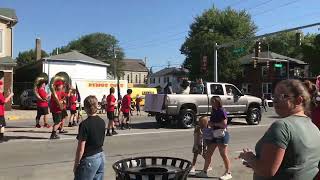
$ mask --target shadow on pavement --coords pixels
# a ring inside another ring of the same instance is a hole
[[[219,177],[212,177],[200,178],[192,174],[189,174],[188,177],[191,178],[204,179],[219,179]]]
[[[36,139],[34,140],[39,139],[47,139],[49,138],[41,137],[37,137],[23,136],[5,136],[4,139],[5,137],[4,141],[16,140],[21,139]]]
[[[227,125],[248,125],[247,122],[232,122],[232,121]]]
[[[41,131],[27,130],[13,130],[15,131],[10,131],[8,132],[13,132],[28,133],[44,133],[47,134],[52,132],[50,131]]]
[[[276,115],[271,115],[273,116],[268,116],[268,118],[274,118],[278,119],[282,118]]]
[[[158,126],[156,122],[143,122],[141,123],[137,123],[131,124],[131,128],[134,129],[153,129],[158,128]]]

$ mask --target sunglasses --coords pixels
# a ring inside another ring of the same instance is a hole
[[[273,101],[276,102],[282,101],[289,98],[293,98],[295,96],[291,96],[286,94],[278,94],[280,95],[275,95]]]

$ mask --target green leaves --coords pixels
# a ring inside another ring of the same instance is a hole
[[[71,41],[67,46],[64,46],[60,48],[58,48],[60,54],[61,53],[68,52],[72,50],[76,50],[86,55],[110,64],[109,73],[110,71],[113,76],[113,67],[115,66],[113,48],[115,48],[116,60],[116,64],[117,74],[119,77],[123,75],[121,68],[123,66],[123,62],[121,60],[123,59],[124,55],[123,48],[122,50],[119,46],[118,41],[113,35],[97,32],[99,33],[94,33],[86,35],[83,36],[76,40]]]
[[[196,17],[194,22],[190,26],[189,35],[181,47],[180,52],[186,56],[183,66],[190,70],[190,78],[195,79],[201,77],[212,82],[213,78],[213,52],[214,42],[217,42],[218,44],[225,43],[244,38],[253,37],[256,29],[256,27],[252,21],[250,15],[245,11],[238,11],[228,8],[224,10],[220,10],[213,7],[205,12],[200,16]],[[221,48],[218,52],[218,67],[219,81],[231,81],[236,79],[236,78],[241,72],[240,64],[237,60],[241,55],[249,52],[250,47],[252,47],[252,42],[245,43],[239,44],[229,49]],[[207,76],[202,73],[200,69],[200,63],[203,56],[208,56],[208,65],[209,73]],[[238,49],[239,49],[237,53],[232,53],[232,49]]]
[[[25,65],[30,64],[36,61],[36,54],[34,49],[31,49],[27,51],[19,52],[19,53],[16,59],[17,63],[18,66],[22,66]],[[49,55],[43,50],[41,50],[41,55],[42,59],[43,57],[47,57]]]

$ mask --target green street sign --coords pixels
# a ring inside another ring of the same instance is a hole
[[[274,64],[274,67],[278,68],[282,68],[284,66],[281,64]]]
[[[240,53],[244,51],[244,48],[236,48],[238,49],[234,49],[233,52],[234,53]]]

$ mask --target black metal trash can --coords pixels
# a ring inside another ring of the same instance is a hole
[[[161,157],[148,156],[144,157],[140,157],[124,159],[117,162],[113,164],[113,168],[116,173],[116,180],[186,180],[189,173],[192,167],[192,165],[190,161],[178,158],[168,157]]]

